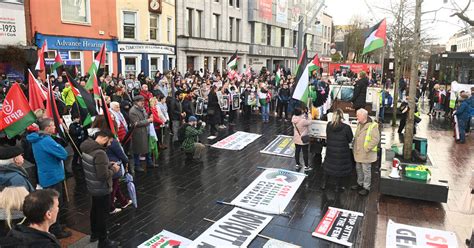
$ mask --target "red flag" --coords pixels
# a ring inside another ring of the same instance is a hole
[[[40,50],[38,50],[38,55],[37,53],[38,59],[35,67],[35,71],[36,70],[40,72],[38,74],[41,79],[44,80],[46,79],[46,74],[45,65],[44,54],[48,48],[47,47],[47,42],[45,39]]]
[[[99,65],[98,63],[97,69],[101,68],[100,67],[105,65],[105,61],[106,49],[105,43],[104,43],[101,48],[95,59],[95,60],[99,62]]]
[[[11,138],[23,132],[28,126],[36,121],[36,117],[32,111],[24,94],[19,85],[15,82],[9,90],[7,94],[3,103],[2,109],[0,113],[0,130],[4,130],[8,138]]]
[[[101,101],[101,105],[105,119],[111,131],[114,135],[117,135],[114,125],[114,121],[112,120],[111,115],[105,99],[104,95],[101,89],[100,91]]]
[[[29,69],[29,104],[32,110],[43,109],[45,108],[44,103],[47,97],[45,92],[34,77],[31,71]]]
[[[95,71],[93,75],[90,76],[93,76],[93,91],[94,97],[95,99],[99,99],[100,97],[100,92],[98,84],[97,77],[95,73]]]

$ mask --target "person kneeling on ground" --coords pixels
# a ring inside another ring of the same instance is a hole
[[[57,217],[59,210],[59,193],[53,189],[46,189],[44,190],[40,190],[30,193],[25,199],[23,205],[23,213],[27,220],[30,224],[27,226],[23,224],[15,226],[8,234],[7,237],[13,238],[19,241],[22,245],[16,245],[13,247],[61,247],[59,242],[54,235],[49,232],[48,231],[51,225],[56,222]]]
[[[377,122],[373,121],[368,115],[367,109],[359,109],[356,113],[358,123],[354,138],[353,149],[354,157],[356,164],[357,180],[357,184],[352,186],[351,189],[355,190],[360,189],[359,194],[364,196],[368,194],[371,186],[371,164],[377,160],[377,154],[378,144],[380,140],[380,134]]]
[[[206,124],[205,122],[198,122],[196,116],[190,116],[186,125],[185,130],[185,137],[183,142],[181,146],[182,150],[190,157],[192,154],[192,159],[198,162],[205,147],[202,143],[199,143],[199,135],[202,134]]]

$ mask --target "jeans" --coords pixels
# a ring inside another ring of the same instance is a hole
[[[459,141],[461,142],[465,142],[465,138],[466,130],[467,123],[468,121],[458,119],[458,123],[456,124],[458,124],[459,136]]]
[[[262,120],[264,121],[268,121],[269,119],[269,108],[270,108],[269,104],[265,104],[267,105],[262,105],[261,108]]]
[[[251,116],[251,108],[253,108],[249,105],[244,105],[243,108],[244,115],[244,119],[249,120]]]
[[[172,141],[175,142],[173,141],[178,141],[178,132],[180,125],[181,124],[179,120],[173,120],[172,123],[172,127],[173,137]]]
[[[134,162],[134,167],[140,166],[141,165],[140,158],[140,154],[133,154]],[[148,166],[153,166],[153,161],[152,161],[150,153],[145,153],[147,154],[144,154],[146,158],[146,162]]]
[[[110,194],[100,196],[92,196],[92,202],[91,206],[90,215],[91,235],[96,236],[99,240],[105,240],[107,237],[107,226],[106,224],[109,213],[110,201]]]
[[[300,165],[300,151],[304,152],[303,153],[303,158],[305,167],[309,167],[308,155],[308,151],[309,145],[301,145],[295,144],[295,156],[296,164],[299,165]]]
[[[370,190],[371,182],[371,163],[362,163],[356,162],[357,181],[358,185],[363,186],[364,189],[369,190]]]
[[[277,110],[279,119],[280,118],[282,118],[284,112],[285,115],[285,118],[288,119],[288,102],[278,101]]]

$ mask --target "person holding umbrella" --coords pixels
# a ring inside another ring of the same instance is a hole
[[[99,239],[98,247],[117,247],[119,243],[108,239],[107,234],[107,218],[109,214],[110,202],[110,194],[112,191],[112,178],[114,174],[118,172],[121,169],[117,163],[110,163],[105,149],[112,144],[114,137],[113,133],[107,129],[102,129],[95,133],[94,138],[95,139],[89,138],[81,144],[80,148],[83,153],[82,160],[85,176],[87,188],[92,197],[92,201],[90,215],[91,234],[90,241],[94,242]]]

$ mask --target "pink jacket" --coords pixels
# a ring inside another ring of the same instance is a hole
[[[311,123],[311,121],[307,119],[306,118],[304,114],[303,114],[299,116],[293,116],[292,119],[292,123],[294,127],[294,134],[293,139],[294,144],[301,145],[305,145],[308,143],[303,143],[301,139],[301,136],[308,135],[309,127]],[[298,129],[298,131],[295,127],[295,125]],[[299,129],[299,134],[298,132]]]

